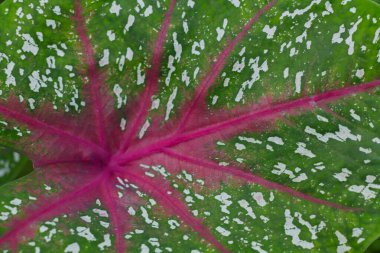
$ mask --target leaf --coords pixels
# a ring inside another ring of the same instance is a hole
[[[0,245],[3,250],[49,252],[52,247],[64,252],[252,252],[362,252],[380,235],[379,226],[379,127],[380,6],[374,1],[248,1],[236,0],[194,1],[54,1],[8,1],[1,4],[0,45],[1,124],[0,135],[2,143],[22,151],[33,162],[34,172],[0,188]]]

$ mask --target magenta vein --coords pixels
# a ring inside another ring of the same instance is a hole
[[[80,0],[75,0],[75,18],[77,22],[77,30],[79,37],[81,43],[84,49],[84,54],[85,60],[87,67],[87,72],[89,80],[90,90],[90,96],[92,107],[94,113],[95,119],[95,123],[98,140],[102,147],[107,148],[108,146],[106,133],[106,129],[105,118],[103,109],[105,105],[100,93],[101,89],[104,88],[105,84],[97,65],[95,54],[90,40],[87,33],[87,28],[85,24],[85,19],[83,15],[83,11]]]
[[[130,182],[136,184],[140,188],[146,193],[150,195],[158,201],[162,207],[168,209],[189,226],[208,242],[220,251],[224,253],[230,253],[213,235],[202,223],[202,222],[193,216],[192,215],[184,203],[179,199],[161,190],[163,188],[158,185],[152,180],[144,176],[138,175],[130,171],[124,171],[123,176],[129,180]],[[171,188],[171,191],[176,191],[175,189]]]
[[[222,52],[218,55],[216,60],[208,74],[202,79],[195,92],[194,98],[192,99],[188,108],[184,113],[184,115],[181,119],[177,131],[178,132],[182,131],[191,115],[199,105],[201,100],[202,102],[207,95],[209,88],[213,85],[223,69],[226,63],[227,58],[229,57],[241,40],[247,35],[249,31],[252,27],[259,19],[263,15],[271,9],[275,4],[278,0],[273,0],[263,8],[258,11],[249,21],[242,29],[236,37],[230,42],[227,45]]]
[[[165,42],[169,27],[171,23],[171,17],[177,0],[171,0],[169,8],[167,11],[160,30],[156,41],[154,47],[153,52],[153,56],[151,62],[151,66],[147,72],[147,77],[146,86],[143,93],[138,105],[137,108],[138,111],[135,118],[134,117],[131,123],[131,128],[128,132],[121,146],[121,151],[124,152],[127,150],[138,131],[146,119],[151,105],[151,99],[153,95],[157,88],[159,81]]]
[[[184,161],[191,164],[215,171],[222,172],[237,178],[243,179],[245,181],[254,183],[262,186],[267,189],[272,189],[281,192],[285,193],[293,197],[299,198],[315,204],[323,205],[331,207],[345,211],[357,211],[361,209],[347,207],[339,204],[320,199],[298,191],[286,186],[267,180],[259,176],[249,172],[246,172],[240,169],[234,167],[228,166],[221,166],[214,162],[209,161],[181,154],[169,149],[164,149],[163,153],[180,161]]]
[[[15,226],[14,226],[0,237],[0,245],[6,243],[4,242],[15,240],[21,231],[31,226],[31,224],[35,222],[57,209],[61,208],[71,202],[77,199],[91,191],[97,188],[101,180],[103,180],[103,175],[95,179],[87,184],[83,186],[78,189],[59,197],[58,200],[53,201],[39,209],[26,214],[26,218],[23,219],[17,222]]]
[[[63,143],[69,143],[74,146],[80,145],[80,146],[88,148],[99,154],[104,155],[105,151],[98,145],[80,137],[51,125],[39,120],[18,112],[16,112],[1,105],[0,106],[0,113],[5,117],[26,125],[32,129],[41,130],[51,135],[59,137]]]

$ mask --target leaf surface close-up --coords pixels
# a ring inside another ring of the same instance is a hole
[[[194,0],[0,0],[0,251],[5,252],[190,252],[259,252],[364,252],[380,235],[380,3],[376,0],[214,0],[210,1]]]

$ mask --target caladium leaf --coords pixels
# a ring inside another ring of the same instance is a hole
[[[49,252],[53,247],[64,252],[325,252],[362,252],[380,233],[379,201],[380,131],[379,103],[380,69],[380,6],[376,1],[364,0],[321,1],[271,1],[215,0],[211,2],[190,0],[129,1],[8,1],[0,4],[0,76],[1,92],[0,113],[3,122],[0,135],[3,144],[22,150],[33,162],[33,173],[0,188],[0,245],[3,250]]]

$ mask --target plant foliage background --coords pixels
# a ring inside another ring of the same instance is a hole
[[[6,0],[0,6],[0,116],[1,159],[0,188],[0,245],[5,250],[47,252],[53,247],[65,252],[123,251],[138,252],[345,252],[362,252],[379,236],[380,142],[379,92],[380,48],[380,7],[378,1],[363,0],[313,1],[279,0],[271,7],[267,1],[229,0],[197,1],[193,0],[173,1],[104,1]],[[102,174],[110,165],[93,150],[92,143],[113,155],[121,150],[119,146],[130,132],[134,133],[128,148],[138,155],[158,139],[179,129],[184,133],[250,113],[254,114],[241,123],[213,130],[210,134],[160,149],[153,155],[144,155],[107,174]],[[86,194],[78,190],[98,179],[99,175],[108,178]],[[96,131],[105,128],[109,147],[104,147]],[[258,18],[243,36],[238,37],[243,28],[256,14]],[[70,144],[70,138],[85,139],[90,143],[83,146]],[[97,112],[97,104],[104,115],[103,121],[96,121]],[[56,132],[48,128],[29,119],[56,126]],[[54,134],[59,130],[73,133],[65,138]],[[182,129],[181,118],[194,108]],[[194,94],[205,94],[200,101],[194,100]],[[136,120],[142,110],[144,121]],[[193,157],[197,162],[177,158]],[[135,133],[133,123],[139,126]],[[157,85],[149,90],[156,79]]]

